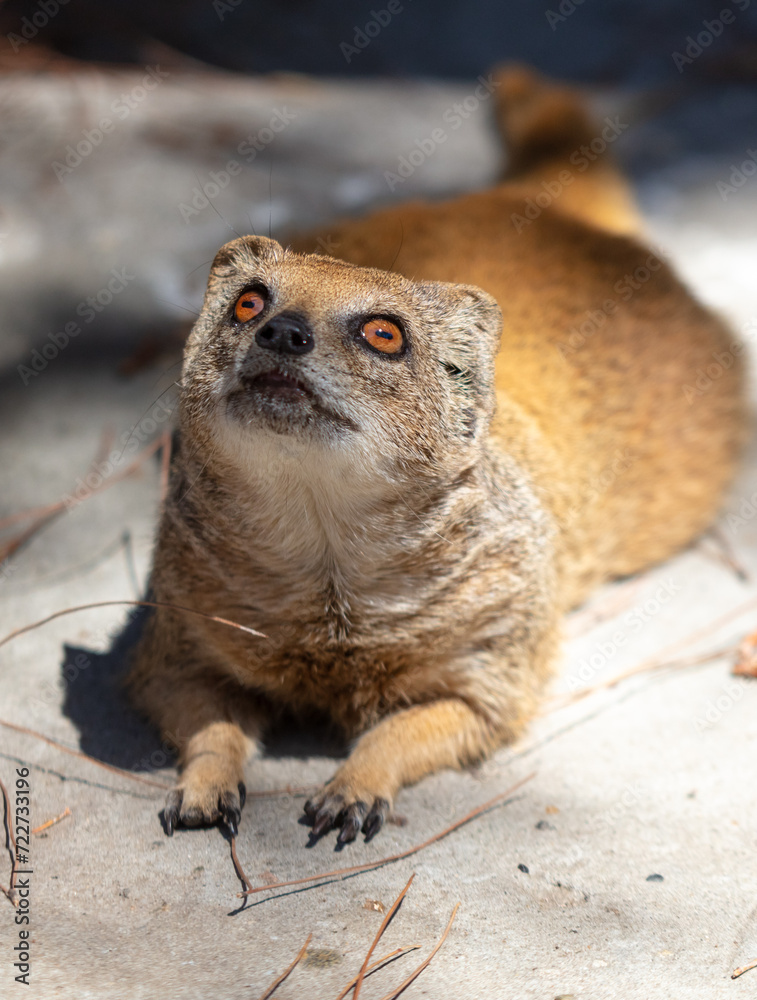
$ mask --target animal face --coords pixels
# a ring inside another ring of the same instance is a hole
[[[412,281],[395,274],[357,267],[327,257],[291,253],[269,238],[245,237],[223,247],[214,261],[203,310],[187,344],[184,372],[184,425],[213,428],[215,446],[245,461],[253,450],[257,461],[340,461],[390,474],[398,469],[446,469],[455,457],[474,449],[493,411],[493,359],[498,344],[501,318],[495,300],[475,287]]]

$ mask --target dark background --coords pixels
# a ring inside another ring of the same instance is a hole
[[[239,231],[264,230],[277,238],[384,204],[419,197],[445,197],[494,182],[506,161],[489,103],[403,186],[391,191],[384,177],[481,74],[510,59],[530,64],[553,77],[586,85],[599,119],[611,111],[631,125],[612,149],[649,219],[688,222],[684,204],[697,203],[692,218],[714,220],[728,234],[753,224],[741,198],[722,199],[717,187],[757,146],[757,0],[425,0],[104,0],[9,0],[0,7],[0,367],[14,370],[82,300],[107,283],[112,269],[127,266],[138,278],[65,357],[161,334],[165,323],[178,324],[179,338],[201,300],[208,263],[217,247]],[[297,120],[195,218],[180,214],[195,189],[237,155],[240,139],[266,126],[275,108],[288,102],[299,109]],[[169,79],[67,176],[55,175],[53,165],[94,126],[120,92],[138,85],[147,67],[160,65]],[[679,71],[673,55],[690,49],[703,36],[702,51]],[[362,49],[355,39],[377,16],[384,23]],[[734,16],[723,28],[723,10]]]
[[[400,0],[403,8],[366,48],[347,62],[340,45],[353,43],[356,29],[363,29],[374,11],[386,10],[386,0],[346,4],[337,0],[215,0],[124,0],[70,0],[44,29],[44,45],[56,52],[83,60],[141,64],[159,44],[182,56],[229,70],[252,73],[284,71],[331,75],[434,76],[452,78],[473,77],[500,60],[516,58],[556,75],[583,82],[657,85],[681,80],[671,54],[684,49],[687,36],[701,33],[704,21],[718,18],[723,9],[733,10],[736,19],[685,72],[687,85],[715,80],[754,81],[757,77],[757,0],[739,0],[672,0],[516,0],[510,4],[486,0]],[[3,35],[18,29],[20,20],[38,10],[38,3],[13,0],[3,6],[0,21]],[[564,19],[550,26],[547,11]]]

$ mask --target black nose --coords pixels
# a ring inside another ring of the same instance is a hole
[[[284,312],[277,315],[257,331],[255,338],[258,345],[263,348],[282,354],[291,354],[298,355],[307,353],[314,348],[314,339],[313,334],[307,322],[297,314]]]

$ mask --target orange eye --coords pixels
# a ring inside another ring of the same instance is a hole
[[[235,307],[235,318],[241,322],[247,322],[261,313],[265,306],[265,300],[261,294],[255,291],[251,291],[243,294],[237,301]]]
[[[378,318],[370,320],[363,324],[360,331],[363,338],[374,350],[387,354],[398,354],[403,348],[405,343],[403,333],[397,324],[385,319]]]

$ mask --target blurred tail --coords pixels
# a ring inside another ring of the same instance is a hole
[[[548,190],[561,192],[553,201],[556,209],[613,232],[633,234],[640,232],[641,224],[629,187],[614,163],[611,151],[613,143],[628,126],[617,116],[596,122],[578,92],[569,87],[555,83],[522,66],[507,66],[496,72],[498,121],[507,145],[508,165],[504,180],[524,191],[526,197]]]

